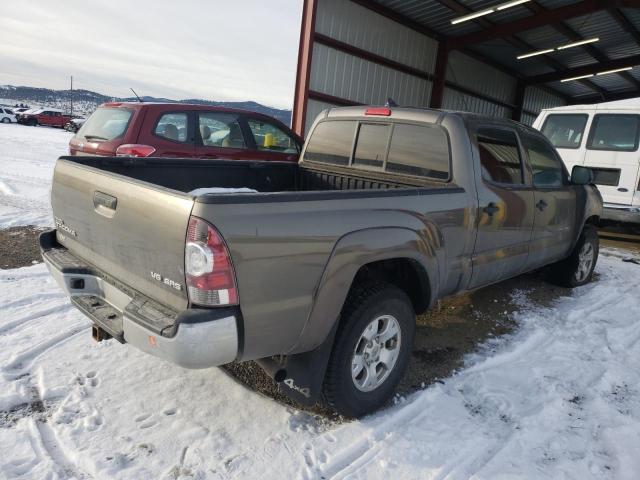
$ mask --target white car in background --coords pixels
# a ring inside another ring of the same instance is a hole
[[[4,107],[0,107],[0,123],[17,123],[17,121],[16,117],[14,113],[11,109]]]
[[[532,126],[541,131],[557,149],[569,172],[577,164],[593,169],[595,182],[603,197],[604,205],[602,220],[606,223],[618,223],[631,224],[636,228],[640,228],[640,98],[590,105],[579,105],[560,107],[543,110]]]

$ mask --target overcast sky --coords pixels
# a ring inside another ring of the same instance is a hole
[[[74,75],[74,87],[96,91],[113,96],[130,96],[130,86],[140,95],[161,96],[174,99],[195,98],[229,101],[254,100],[267,105],[283,108],[292,108],[302,0],[185,0],[169,2],[146,0],[61,0],[1,0],[0,27],[0,84],[23,85],[59,89],[68,88],[70,74]]]

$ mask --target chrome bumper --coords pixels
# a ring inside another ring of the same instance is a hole
[[[63,271],[43,250],[43,259],[55,281],[71,297],[96,297],[102,301],[102,308],[110,308],[122,317],[122,334],[124,341],[143,351],[185,368],[196,369],[218,366],[234,361],[238,353],[238,333],[235,315],[226,315],[213,309],[205,311],[208,320],[202,321],[202,314],[193,322],[178,322],[173,336],[169,337],[153,331],[127,315],[127,306],[134,300],[131,296],[112,285],[99,276],[91,273],[72,273]],[[97,324],[96,318],[82,309],[83,313],[88,316]]]
[[[606,220],[627,223],[640,223],[640,207],[636,206],[627,206],[612,204],[605,204],[603,206],[602,220]]]

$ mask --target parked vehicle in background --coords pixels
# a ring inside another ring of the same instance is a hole
[[[265,115],[241,110],[199,105],[150,103],[106,103],[95,111],[71,140],[69,146],[71,155],[97,155],[106,156],[203,158],[216,159],[282,161],[297,162],[302,142],[289,128],[277,120]]]
[[[74,133],[78,132],[78,131],[86,121],[86,118],[82,117],[76,117],[78,118],[73,118],[66,123],[64,127],[64,129],[70,132]]]
[[[65,124],[71,120],[70,116],[64,114],[62,110],[48,108],[50,109],[38,109],[31,111],[26,111],[21,114],[19,118],[19,123],[30,126],[50,126],[63,128]]]
[[[640,227],[640,154],[639,150],[640,130],[640,98],[611,102],[592,105],[577,105],[543,110],[535,121],[533,126],[542,132],[558,150],[568,170],[577,164],[593,169],[595,182],[602,194],[604,202],[603,223],[622,223],[631,224],[636,228]]]
[[[11,109],[4,107],[0,107],[0,123],[16,123],[17,121],[16,115],[14,113]]]
[[[43,257],[52,274],[78,308],[94,322],[94,339],[112,337],[187,368],[204,368],[237,361],[256,360],[278,383],[283,392],[302,404],[311,405],[321,398],[342,415],[359,416],[379,408],[392,396],[411,356],[416,317],[442,297],[491,284],[545,266],[552,281],[571,288],[589,282],[599,253],[595,226],[602,211],[602,200],[587,168],[575,166],[571,179],[552,145],[538,131],[511,121],[461,113],[417,109],[350,107],[324,111],[312,128],[299,163],[195,159],[62,157],[55,166],[51,197],[56,230],[41,235]],[[238,120],[248,135],[253,118],[247,114],[224,113]],[[253,193],[223,190],[239,187],[254,189]],[[160,112],[151,125],[162,125]],[[186,113],[186,139],[191,124]]]
[[[16,107],[18,108],[13,108],[13,113],[17,115],[22,113],[28,110],[30,110],[30,107]]]

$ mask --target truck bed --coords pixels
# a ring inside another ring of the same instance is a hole
[[[273,162],[225,160],[146,158],[61,157],[64,159],[174,190],[187,193],[196,189],[212,187],[235,188],[247,187],[263,193],[312,191],[390,189],[443,185],[438,183],[409,177],[403,178],[394,175],[392,180],[386,175],[364,170],[361,175],[354,174],[354,170],[324,165],[315,165],[309,161],[301,165],[288,162]]]

